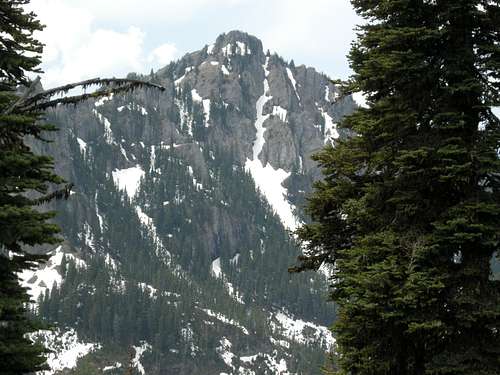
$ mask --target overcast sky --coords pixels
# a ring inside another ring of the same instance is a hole
[[[288,60],[294,59],[295,63],[312,66],[334,78],[345,78],[350,74],[346,54],[355,35],[354,26],[360,23],[348,0],[124,0],[32,0],[30,7],[47,27],[38,37],[45,44],[42,81],[45,87],[52,87],[61,83],[97,76],[123,76],[130,72],[149,73],[151,68],[156,70],[171,61],[179,58],[185,53],[200,49],[205,45],[213,43],[219,34],[237,29],[253,34],[262,40],[265,48],[277,53]]]

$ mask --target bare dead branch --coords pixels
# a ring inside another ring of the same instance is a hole
[[[97,98],[110,95],[115,93],[131,91],[137,88],[152,88],[162,91],[166,90],[163,86],[149,82],[133,79],[111,78],[96,78],[68,84],[44,91],[33,96],[29,96],[35,86],[39,82],[39,78],[37,78],[23,96],[6,111],[5,114],[10,113],[16,109],[23,111],[41,111],[48,108],[53,107],[59,104],[76,104],[82,101],[92,98]],[[88,93],[60,98],[52,100],[50,98],[59,94],[65,94],[71,90],[79,87],[85,89],[90,86],[96,86],[107,87],[108,85],[109,89],[99,90],[92,93]]]

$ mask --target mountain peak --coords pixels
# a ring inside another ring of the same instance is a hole
[[[210,54],[222,54],[226,56],[237,55],[244,56],[253,54],[259,57],[263,54],[263,49],[262,42],[256,37],[245,32],[237,30],[233,30],[218,36],[215,43],[207,47],[207,52]]]
[[[237,30],[232,30],[228,32],[220,34],[217,38],[217,42],[221,40],[223,41],[230,42],[235,42],[239,41],[245,43],[256,42],[261,43],[261,42],[258,38],[243,31]]]
[[[60,128],[49,148],[56,161],[56,170],[80,188],[61,209],[58,221],[64,230],[65,246],[55,250],[46,266],[22,277],[32,290],[45,293],[38,310],[45,321],[74,329],[57,334],[48,345],[60,353],[68,347],[95,348],[96,353],[81,353],[85,361],[75,363],[75,372],[83,372],[82,364],[100,373],[118,373],[128,362],[129,348],[135,351],[135,370],[152,375],[160,375],[167,368],[179,368],[184,373],[213,375],[223,373],[277,373],[289,365],[295,374],[321,367],[323,353],[330,350],[334,339],[324,325],[333,313],[322,297],[327,290],[324,276],[298,275],[289,281],[287,267],[300,251],[286,231],[303,221],[302,207],[314,180],[320,179],[319,170],[311,155],[347,133],[336,124],[355,108],[352,100],[340,97],[338,88],[311,67],[289,65],[277,55],[265,56],[261,40],[242,31],[233,31],[220,35],[213,44],[187,54],[147,78],[168,88],[163,93],[141,90],[51,112],[47,120]],[[123,350],[116,349],[119,342],[129,343]],[[77,340],[92,338],[92,343]]]

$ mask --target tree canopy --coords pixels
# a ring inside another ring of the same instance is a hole
[[[331,297],[339,306],[338,319],[334,326],[338,347],[337,365],[341,374],[498,374],[500,370],[500,284],[492,278],[490,263],[499,247],[500,225],[500,163],[498,157],[500,142],[500,123],[490,107],[499,105],[500,29],[500,7],[496,1],[476,1],[352,0],[355,10],[368,21],[360,30],[349,56],[354,74],[345,91],[364,91],[369,104],[344,120],[342,125],[356,135],[322,151],[315,156],[322,168],[325,179],[317,182],[307,205],[313,222],[299,229],[298,234],[306,248],[293,271],[316,270],[324,263],[332,264]]]

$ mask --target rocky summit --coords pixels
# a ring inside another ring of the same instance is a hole
[[[301,251],[291,232],[307,219],[302,208],[313,181],[321,177],[311,154],[349,135],[336,124],[357,107],[352,97],[340,97],[338,88],[323,73],[264,51],[260,39],[235,30],[219,36],[214,43],[148,75],[132,74],[128,76],[161,84],[166,91],[140,90],[49,112],[46,119],[60,128],[50,145],[32,144],[38,151],[54,155],[57,172],[76,185],[69,200],[55,203],[64,241],[60,247],[49,249],[50,259],[41,269],[24,272],[21,277],[36,302],[37,312],[43,320],[58,327],[55,331],[41,331],[34,335],[51,348],[49,373],[66,374],[318,374],[335,342],[327,326],[335,318],[335,307],[325,301],[328,293],[325,273],[290,275],[287,271]]]

